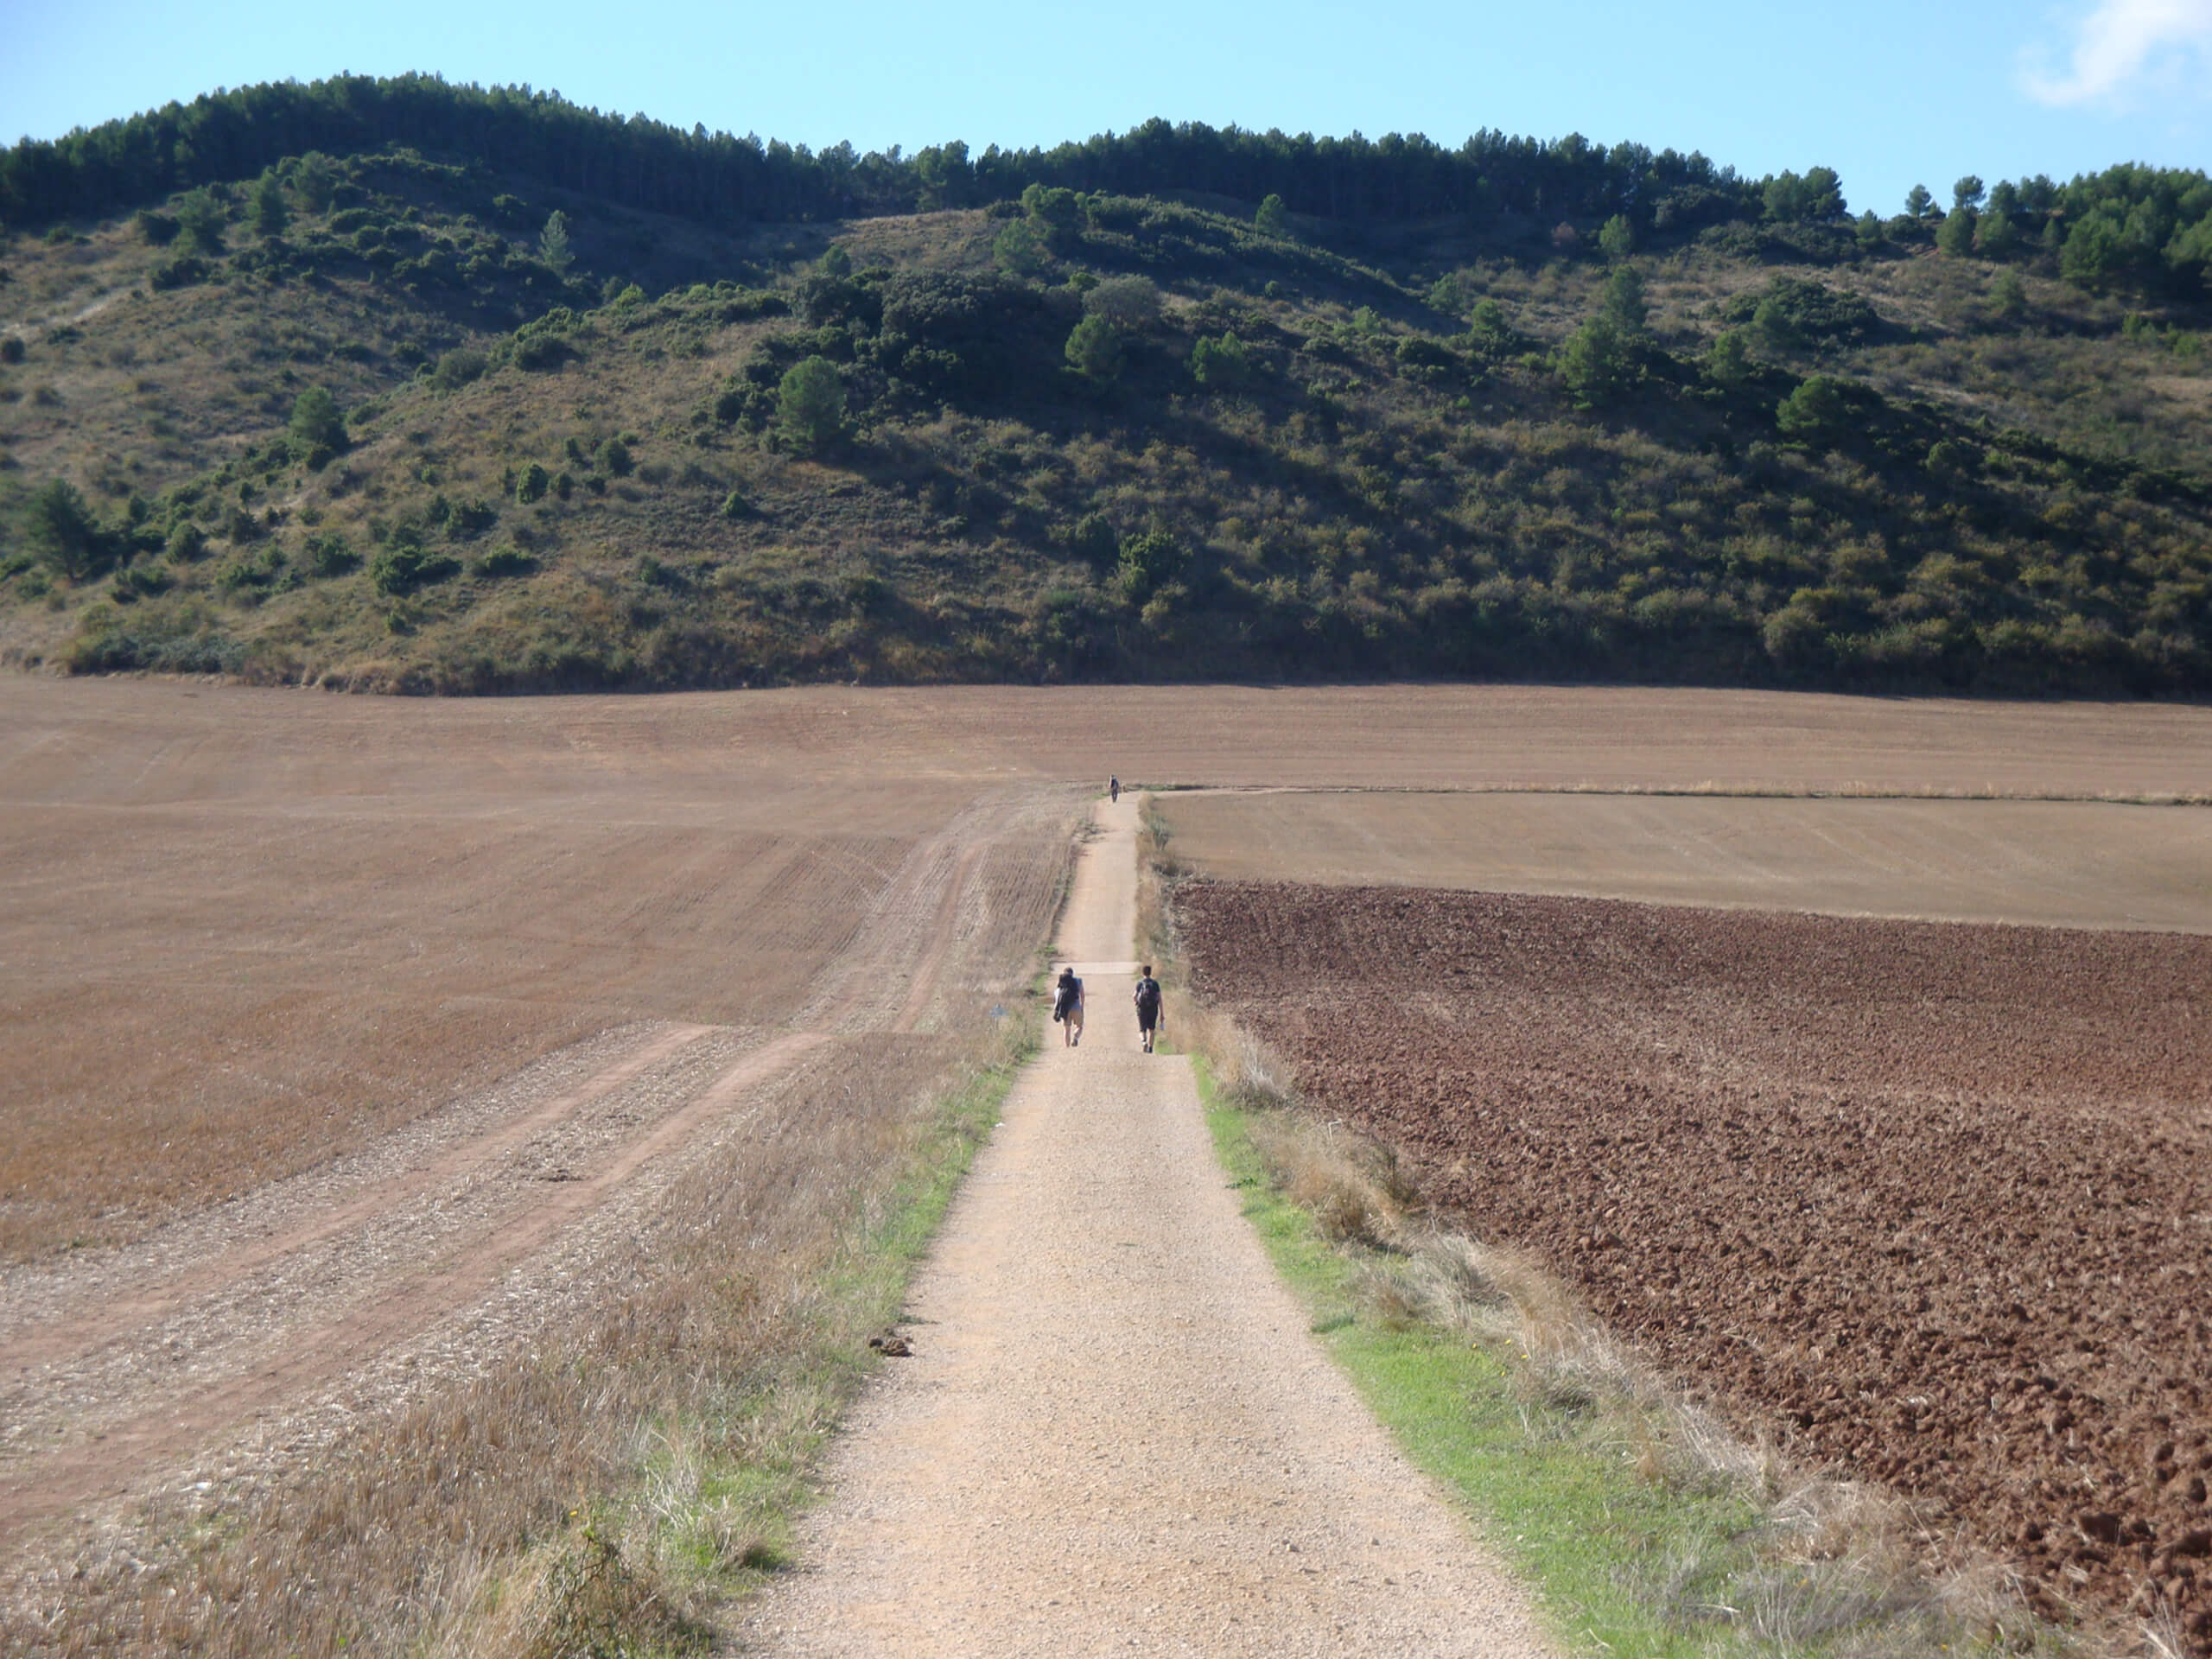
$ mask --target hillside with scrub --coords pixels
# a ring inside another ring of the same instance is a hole
[[[2212,179],[2128,166],[2071,181],[1974,180],[1855,218],[1827,168],[1750,181],[1700,156],[1567,140],[1325,140],[1158,124],[1046,151],[820,152],[601,117],[547,96],[410,79],[248,88],[0,155],[0,656],[20,667],[214,673],[371,690],[451,693],[868,681],[1497,677],[2190,697],[2212,688]]]

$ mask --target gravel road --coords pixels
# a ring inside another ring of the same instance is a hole
[[[757,1645],[788,1655],[1121,1653],[1522,1655],[1548,1652],[1527,1597],[1389,1441],[1308,1333],[1303,1312],[1274,1275],[1214,1160],[1187,1060],[1141,1052],[1129,1007],[1136,804],[1100,809],[1103,834],[1083,855],[1059,944],[1086,978],[1090,1029],[1080,1048],[1049,1045],[1009,1096],[1002,1126],[978,1161],[909,1304],[913,1357],[894,1362],[856,1411],[830,1470],[835,1497],[810,1522],[801,1550],[808,1567],[754,1607],[747,1632]]]

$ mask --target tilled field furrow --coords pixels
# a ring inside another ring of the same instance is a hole
[[[1528,1247],[1577,1284],[1597,1313],[1688,1381],[1783,1436],[1803,1459],[1891,1484],[2018,1561],[2044,1611],[2172,1611],[2196,1656],[2212,1654],[2212,939],[2194,936],[1881,922],[1476,893],[1198,882],[1178,900],[1198,985],[1285,1051],[1313,1098],[1404,1149],[1433,1198],[1480,1236]]]

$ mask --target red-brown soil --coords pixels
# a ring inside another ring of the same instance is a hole
[[[1925,1501],[2021,1564],[2038,1608],[2145,1611],[2162,1598],[2179,1614],[2193,1655],[2212,1656],[2212,938],[1704,911],[1571,898],[1193,881],[1178,899],[1197,989],[1261,1031],[1293,1059],[1308,1096],[1406,1150],[1436,1200],[1480,1236],[1529,1247],[1576,1283],[1599,1314],[1687,1380],[1778,1432],[1799,1455]]]

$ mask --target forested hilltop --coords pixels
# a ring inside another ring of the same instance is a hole
[[[379,689],[456,691],[866,679],[1464,676],[2200,696],[2212,688],[2212,180],[2129,166],[2068,181],[1970,180],[1855,218],[1829,169],[1750,181],[1697,155],[1483,133],[1454,149],[1419,138],[1319,139],[1156,124],[1047,150],[820,151],[601,116],[545,94],[410,78],[251,87],[0,154],[0,652],[16,664],[219,672]]]

